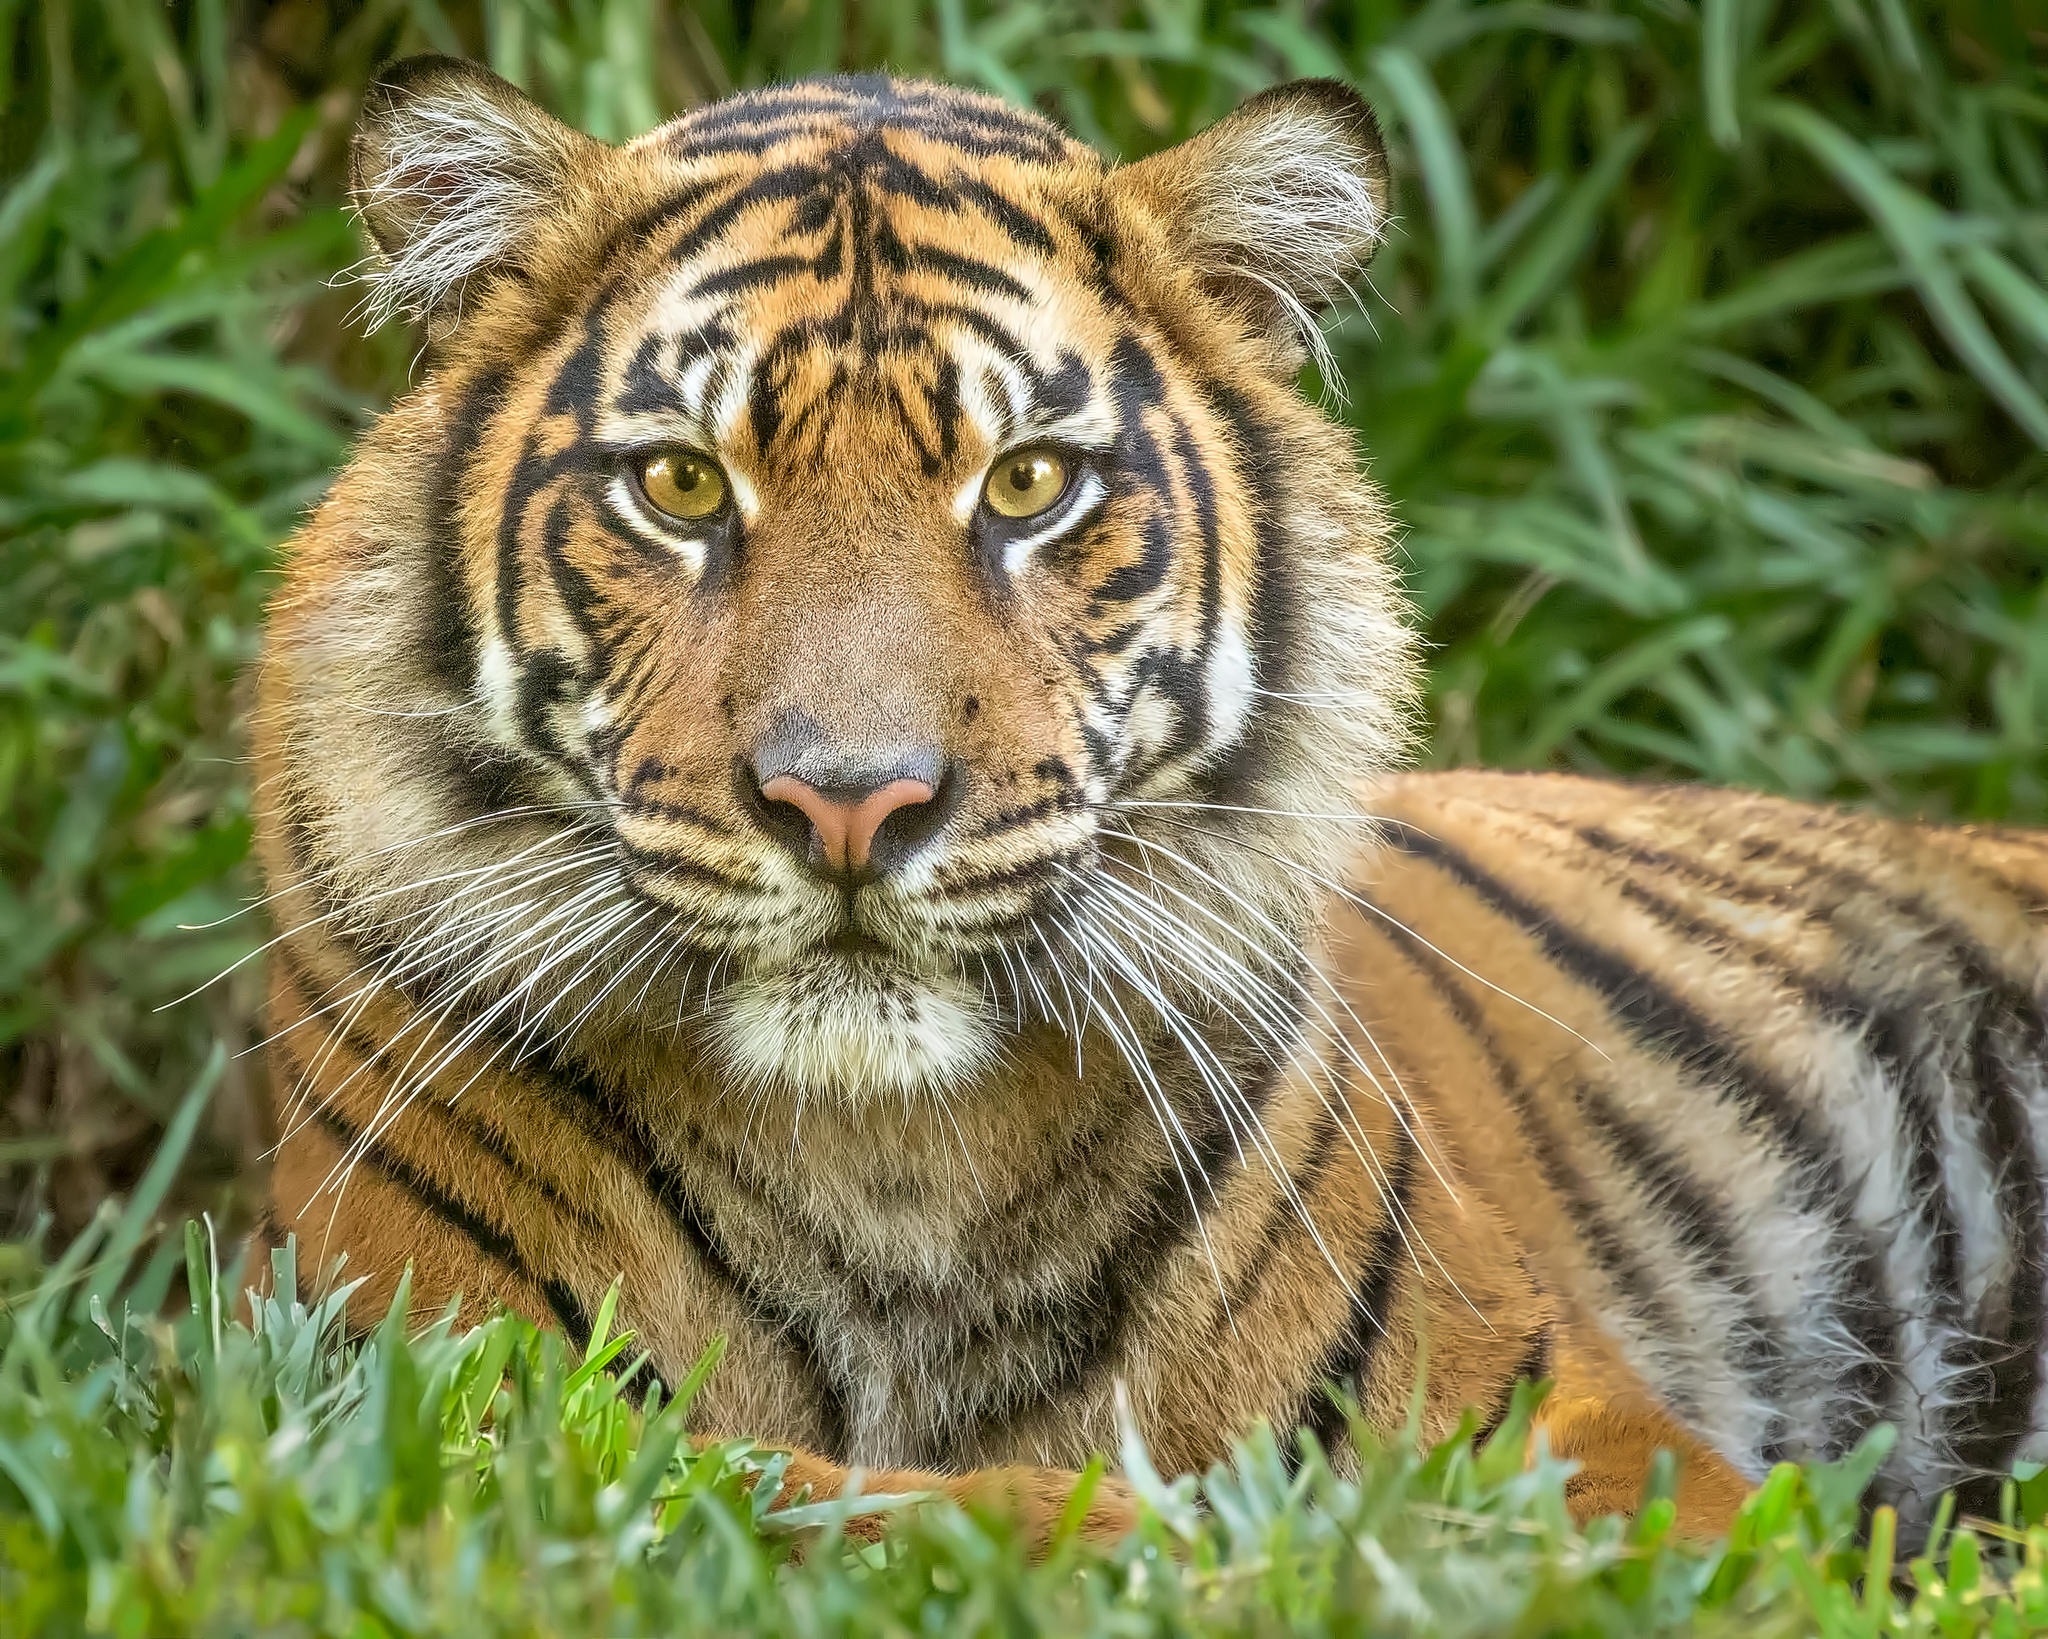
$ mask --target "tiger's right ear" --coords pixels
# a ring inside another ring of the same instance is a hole
[[[575,175],[610,150],[555,119],[508,82],[471,61],[424,54],[386,66],[369,90],[351,148],[351,194],[376,251],[363,279],[372,287],[364,308],[371,330],[397,314],[442,329],[459,313],[462,293],[472,277],[522,263],[540,223],[563,203]]]

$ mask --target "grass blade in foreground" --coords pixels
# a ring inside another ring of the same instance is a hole
[[[1363,1453],[1356,1478],[1337,1477],[1311,1443],[1293,1470],[1263,1429],[1241,1445],[1234,1466],[1170,1486],[1133,1462],[1154,1507],[1137,1536],[1109,1550],[1063,1539],[1036,1565],[1002,1523],[937,1504],[899,1520],[881,1545],[859,1549],[844,1537],[842,1509],[766,1508],[778,1463],[741,1441],[697,1449],[681,1432],[693,1383],[636,1409],[594,1360],[630,1357],[600,1335],[582,1363],[523,1321],[502,1315],[465,1330],[447,1317],[410,1336],[395,1310],[364,1340],[343,1340],[342,1289],[313,1305],[266,1298],[246,1325],[195,1226],[188,1315],[175,1325],[47,1299],[50,1281],[94,1284],[107,1218],[53,1271],[20,1243],[0,1250],[0,1635],[265,1633],[352,1635],[1036,1633],[1072,1635],[1352,1630],[1394,1634],[1742,1632],[1860,1635],[2024,1631],[2048,1620],[2048,1530],[1977,1526],[1947,1532],[1895,1594],[1890,1516],[1856,1546],[1856,1498],[1885,1448],[1881,1436],[1834,1469],[1776,1471],[1720,1546],[1673,1541],[1667,1464],[1638,1520],[1574,1529],[1564,1503],[1565,1464],[1522,1461],[1534,1389],[1483,1449],[1464,1436],[1426,1454],[1353,1431]],[[277,1257],[280,1290],[296,1278],[294,1250]],[[2032,1476],[2010,1494],[2041,1504]]]

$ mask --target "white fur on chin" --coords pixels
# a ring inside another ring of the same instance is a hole
[[[742,972],[713,1003],[714,1040],[738,1078],[749,1085],[781,1085],[802,1095],[856,1100],[880,1094],[940,1093],[980,1073],[994,1055],[997,1043],[978,991],[957,977],[908,973],[894,965],[819,950],[786,967]]]

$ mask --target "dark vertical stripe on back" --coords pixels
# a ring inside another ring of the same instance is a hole
[[[2044,1199],[2022,1090],[2015,1084],[2015,1063],[2048,1066],[2048,1025],[2035,998],[2004,975],[1998,955],[1916,895],[1899,895],[1862,873],[1766,839],[1749,839],[1749,858],[1771,857],[1796,866],[1835,890],[1821,903],[1800,898],[1794,885],[1758,886],[1694,859],[1618,838],[1600,827],[1577,827],[1573,834],[1589,848],[1649,870],[1673,875],[1739,901],[1761,901],[1833,926],[1843,902],[1872,901],[1944,943],[1958,995],[1978,998],[1966,1043],[1960,1043],[1976,1113],[1990,1133],[1985,1157],[1997,1182],[2001,1222],[2015,1266],[2010,1291],[1987,1294],[2005,1313],[1962,1315],[1964,1382],[1949,1427],[1957,1462],[1979,1474],[1963,1488],[1965,1505],[1995,1513],[1997,1486],[2028,1431],[2039,1376],[2044,1274]],[[1914,1041],[1931,1009],[1906,998],[1861,998],[1718,927],[1708,927],[1631,882],[1632,898],[1680,932],[1719,939],[1800,990],[1807,1003],[1841,1029],[1873,1029],[1873,1046],[1896,1079],[1925,1069],[1925,1043]],[[1915,1180],[1923,1209],[1938,1206],[1937,1239],[1944,1247],[1944,1297],[1952,1316],[1963,1295],[1955,1256],[1961,1236],[1939,1175],[1939,1140],[1923,1087],[1914,1086],[1922,1111],[1916,1118]]]
[[[1881,1259],[1846,1209],[1852,1194],[1831,1139],[1780,1081],[1747,1058],[1725,1032],[1645,971],[1573,930],[1447,844],[1399,821],[1388,821],[1379,832],[1388,843],[1432,863],[1502,917],[1520,927],[1560,970],[1601,997],[1614,1021],[1645,1053],[1666,1058],[1692,1079],[1733,1099],[1744,1115],[1770,1133],[1783,1154],[1805,1166],[1813,1182],[1808,1194],[1813,1209],[1830,1220],[1851,1272],[1852,1290],[1841,1319],[1866,1357],[1850,1374],[1838,1403],[1845,1421],[1836,1440],[1847,1445],[1862,1433],[1873,1407],[1881,1415],[1897,1372],[1900,1321],[1887,1302]]]
[[[2002,1207],[2011,1232],[2014,1268],[2000,1337],[1980,1336],[1972,1346],[1984,1393],[1966,1396],[1955,1409],[1962,1419],[1954,1431],[1958,1461],[1977,1473],[1958,1490],[1958,1503],[1970,1512],[1995,1518],[2000,1486],[2030,1429],[2043,1345],[2043,1191],[2022,1092],[2016,1084],[2015,1061],[2026,1062],[2039,1074],[2048,1069],[2048,1033],[2031,1001],[2008,988],[1983,1001],[1972,1030],[1971,1057],[1978,1086],[1986,1092],[1985,1119],[1989,1127]]]
[[[1629,1309],[1641,1338],[1666,1339],[1679,1335],[1676,1319],[1664,1298],[1659,1272],[1642,1260],[1630,1231],[1614,1222],[1552,1128],[1512,1059],[1506,1054],[1452,965],[1390,915],[1378,911],[1372,924],[1376,931],[1390,930],[1392,942],[1408,963],[1424,976],[1466,1036],[1485,1059],[1494,1082],[1515,1112],[1517,1123],[1544,1180],[1562,1200],[1589,1254]],[[1657,1385],[1680,1415],[1694,1415],[1687,1385]],[[1362,900],[1361,916],[1375,909]]]

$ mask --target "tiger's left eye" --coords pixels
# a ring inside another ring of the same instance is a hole
[[[1031,517],[1049,508],[1064,492],[1068,478],[1067,464],[1056,452],[1043,448],[1022,450],[1002,457],[991,471],[985,489],[986,502],[999,516],[1016,519]]]
[[[728,486],[717,464],[707,458],[688,451],[666,450],[641,459],[638,470],[639,483],[648,501],[662,513],[683,520],[703,519],[718,511],[725,502]]]

